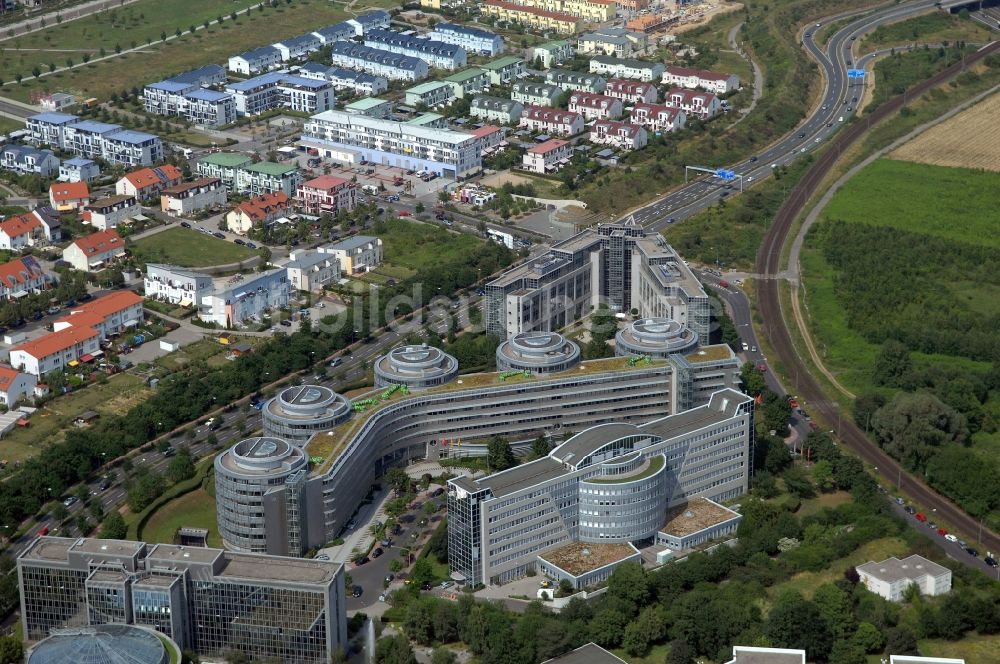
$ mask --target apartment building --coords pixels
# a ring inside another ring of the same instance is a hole
[[[330,254],[314,251],[295,251],[290,255],[290,259],[285,265],[291,287],[296,290],[309,292],[321,290],[326,286],[336,283],[341,278],[341,270],[336,257]]]
[[[483,92],[488,91],[490,86],[490,76],[486,71],[480,68],[470,68],[445,77],[443,81],[451,85],[454,98],[463,98]]]
[[[213,127],[229,124],[236,121],[236,107],[233,95],[201,87],[195,84],[169,79],[144,86],[143,99],[146,112],[161,115],[181,117],[195,124]]]
[[[366,273],[382,265],[383,256],[382,239],[370,236],[355,235],[336,243],[320,247],[319,252],[334,256],[337,260],[343,273],[347,275],[352,275]]]
[[[114,165],[119,165],[128,168],[151,164],[163,160],[163,148],[159,137],[147,133],[124,129],[118,125],[82,120],[70,114],[50,112],[30,116],[26,122],[29,133],[28,141],[36,145],[52,145],[72,154],[90,158],[99,157]]]
[[[471,175],[481,170],[481,157],[476,139],[468,133],[416,126],[384,119],[372,118],[339,111],[327,111],[313,116],[306,122],[302,142],[318,149],[323,156],[333,158],[335,153],[344,148],[359,153],[366,161],[421,171],[431,171],[446,177],[459,178]]]
[[[695,116],[702,120],[712,119],[722,111],[721,103],[715,94],[696,90],[673,88],[664,95],[664,104],[683,110],[689,116]]]
[[[397,53],[381,48],[373,48],[351,42],[337,42],[332,46],[331,61],[334,66],[357,70],[389,80],[418,81],[427,78],[429,70],[427,62],[418,58]]]
[[[37,174],[44,178],[50,177],[54,174],[59,172],[60,162],[51,150],[45,149],[39,149],[24,145],[8,144],[0,148],[0,168],[24,175]]]
[[[599,93],[603,93],[606,87],[607,81],[604,77],[598,75],[559,69],[550,69],[546,74],[546,82],[550,84],[557,85],[564,90],[570,90],[584,92]]]
[[[90,202],[90,195],[88,186],[86,182],[77,181],[79,182],[61,183],[57,182],[50,185],[49,192],[49,198],[50,206],[59,212],[77,210],[86,205]]]
[[[239,74],[250,75],[266,71],[280,65],[282,61],[281,52],[273,46],[266,46],[247,51],[228,59],[228,69]]]
[[[78,157],[74,157],[63,162],[59,168],[59,180],[63,182],[84,182],[88,183],[100,175],[100,168],[95,162],[89,159]]]
[[[219,178],[200,178],[195,180],[165,189],[161,192],[160,203],[160,210],[171,216],[179,216],[188,215],[196,211],[225,205],[227,198],[226,190]]]
[[[463,48],[454,44],[423,37],[380,29],[371,29],[364,36],[364,45],[370,48],[384,49],[390,52],[420,59],[424,61],[431,67],[453,71],[466,66],[467,62],[467,55]]]
[[[653,104],[657,102],[658,96],[657,88],[651,83],[628,80],[616,79],[610,79],[607,83],[604,94],[621,100],[623,104],[629,104],[642,103]]]
[[[717,391],[706,404],[639,425],[614,421],[585,429],[551,451],[546,457],[476,480],[465,477],[449,480],[449,566],[470,585],[506,583],[537,569],[544,556],[574,541],[599,547],[642,541],[656,536],[670,508],[683,504],[695,496],[725,501],[747,492],[753,441],[753,399],[731,388]]]
[[[470,132],[478,142],[482,154],[485,156],[498,149],[503,148],[507,130],[501,127],[492,125],[484,125],[475,129]]]
[[[180,169],[170,164],[166,164],[162,166],[140,169],[126,174],[116,182],[116,194],[123,196],[131,196],[141,201],[154,200],[158,198],[163,189],[180,184],[183,180],[183,174]]]
[[[286,39],[276,43],[272,44],[273,48],[277,49],[281,55],[282,62],[302,58],[315,51],[319,50],[324,45],[324,41],[316,33],[307,33]]]
[[[509,125],[517,124],[525,107],[520,102],[504,98],[481,95],[474,98],[470,105],[470,115],[475,118],[486,121]]]
[[[257,196],[267,193],[283,192],[287,197],[293,197],[302,177],[296,165],[263,162],[253,163],[249,157],[236,153],[212,153],[199,160],[195,165],[195,173],[206,178],[218,178],[229,191],[251,196]]]
[[[199,305],[198,317],[203,321],[225,328],[240,326],[255,320],[259,322],[264,314],[288,306],[289,284],[286,269],[276,269],[249,276],[236,285],[224,290],[217,290],[203,297]]]
[[[581,29],[583,22],[580,18],[569,14],[547,10],[503,0],[485,0],[480,5],[482,13],[488,16],[492,16],[501,21],[516,23],[541,31],[553,31],[560,34],[575,34]]]
[[[59,332],[53,332],[10,349],[9,361],[13,368],[40,378],[55,370],[64,370],[73,363],[78,363],[87,355],[93,356],[100,351],[100,334],[90,327],[70,327]]]
[[[548,69],[567,60],[572,59],[575,55],[575,49],[573,44],[566,40],[554,40],[531,48],[529,52],[529,60],[533,63],[541,64],[541,68]]]
[[[345,105],[342,109],[346,112],[375,118],[384,119],[390,118],[393,112],[393,103],[389,100],[378,98],[367,97],[353,101]]]
[[[75,306],[53,323],[54,334],[72,328],[92,329],[97,332],[101,340],[118,335],[127,330],[141,325],[144,319],[143,297],[130,290],[119,290]]]
[[[668,133],[682,128],[686,125],[687,115],[684,110],[671,106],[642,103],[637,103],[632,109],[630,115],[630,122],[644,127],[653,132],[660,133]]]
[[[341,211],[351,212],[356,207],[357,187],[348,180],[328,175],[324,175],[305,182],[300,185],[296,193],[296,201],[302,209],[310,214],[328,214],[335,215]]]
[[[563,89],[557,85],[527,81],[518,81],[512,86],[511,99],[526,105],[550,107],[555,106],[563,93]]]
[[[570,96],[569,105],[569,111],[581,114],[587,123],[597,119],[616,119],[622,116],[622,104],[621,100],[606,95],[582,92],[575,92]]]
[[[248,167],[253,163],[250,157],[240,153],[226,153],[220,152],[209,154],[198,160],[194,165],[194,171],[198,176],[219,178],[229,191],[237,191],[237,175],[240,170]]]
[[[74,269],[82,271],[96,271],[126,256],[125,243],[114,228],[79,237],[62,250],[62,259],[70,264]]]
[[[191,306],[201,302],[203,297],[210,294],[214,290],[213,279],[208,275],[174,265],[147,263],[143,280],[145,297],[181,306]]]
[[[335,98],[333,87],[329,81],[299,76],[283,72],[269,72],[257,77],[228,84],[225,91],[233,96],[236,112],[240,116],[252,116],[261,114],[276,108],[286,108],[293,111],[308,113],[322,112],[334,106]]]
[[[936,596],[950,592],[952,584],[952,574],[951,570],[921,556],[915,554],[902,559],[892,557],[880,562],[868,562],[856,568],[862,584],[870,591],[879,595],[889,601],[903,601],[909,586],[916,586],[922,596]]]
[[[56,283],[56,278],[45,270],[35,257],[28,255],[8,261],[0,266],[0,299],[8,301],[46,290]]]
[[[659,81],[665,72],[663,63],[645,61],[628,58],[622,58],[603,55],[595,55],[590,60],[590,73],[606,74],[611,77],[649,82]]]
[[[316,36],[324,46],[332,44],[339,41],[351,40],[356,34],[355,27],[351,24],[347,22],[343,22],[317,29],[312,34]]]
[[[526,72],[525,68],[525,64],[522,59],[511,56],[507,56],[486,63],[481,67],[487,72],[491,85],[498,86],[508,86],[525,76]]]
[[[567,141],[556,139],[551,139],[538,145],[533,146],[527,149],[522,157],[522,169],[541,174],[556,172],[569,162],[572,155],[572,145]]]
[[[585,123],[584,118],[581,114],[549,107],[525,106],[518,126],[526,128],[530,131],[561,136],[573,136],[583,132]]]
[[[142,207],[135,197],[124,195],[115,195],[94,201],[84,206],[81,215],[81,220],[100,230],[114,228],[129,221],[142,213]]]
[[[668,85],[691,89],[702,89],[718,95],[723,95],[740,89],[740,78],[736,75],[705,70],[675,66],[667,66],[663,72],[661,82]]]
[[[13,215],[0,221],[0,249],[15,251],[28,247],[45,246],[52,242],[60,241],[62,237],[59,217],[55,210],[45,207],[38,208],[31,212]]]
[[[355,27],[355,36],[361,37],[371,30],[378,29],[388,29],[390,25],[391,17],[387,11],[381,10],[376,10],[360,15],[345,22]]]
[[[224,84],[228,78],[228,76],[225,68],[216,64],[210,64],[196,69],[187,71],[169,78],[169,80],[185,83],[191,83],[202,87],[206,87]]]
[[[261,194],[239,204],[226,215],[228,231],[244,235],[253,227],[269,225],[285,214],[290,206],[290,198],[283,191],[269,194]]]
[[[52,630],[117,623],[151,627],[174,641],[182,649],[195,651],[204,658],[221,659],[238,650],[256,661],[276,661],[318,664],[329,661],[347,644],[344,563],[236,553],[218,549],[118,540],[48,537],[33,540],[16,560],[25,640],[32,641],[48,637]]]
[[[487,56],[496,56],[504,51],[504,41],[498,34],[482,29],[446,22],[442,22],[435,25],[429,37],[434,40],[458,46],[468,53],[474,53]]]
[[[306,62],[295,71],[302,77],[329,81],[335,91],[348,90],[357,95],[372,96],[382,93],[388,89],[388,80],[383,77],[339,67],[331,67],[317,62]]]
[[[0,366],[0,403],[10,409],[22,401],[31,401],[37,384],[37,377],[26,373],[20,372],[5,366]]]
[[[447,104],[455,99],[453,86],[450,83],[442,81],[430,81],[422,83],[410,88],[405,91],[405,104],[413,106],[422,105],[426,107],[431,108]]]
[[[591,143],[599,145],[605,145],[624,150],[640,150],[648,144],[648,133],[643,126],[610,120],[599,120],[592,125],[589,137]]]

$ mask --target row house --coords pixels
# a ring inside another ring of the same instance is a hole
[[[30,175],[37,174],[45,179],[60,171],[60,161],[51,150],[13,144],[8,144],[0,148],[0,168],[18,173],[22,175]]]
[[[374,48],[351,42],[338,42],[333,45],[331,55],[331,65],[362,71],[388,80],[419,81],[428,77],[429,69],[427,62],[418,58],[393,52],[380,48]]]
[[[0,299],[10,300],[22,297],[28,294],[38,293],[48,289],[55,284],[55,278],[45,270],[35,257],[30,255],[17,258],[0,265]]]
[[[603,93],[607,82],[605,78],[599,75],[560,69],[550,69],[546,74],[546,83],[560,86],[564,90],[570,90],[595,93]]]
[[[90,159],[79,157],[75,157],[62,162],[59,168],[59,180],[63,182],[83,182],[88,183],[100,175],[100,169],[97,163]]]
[[[604,93],[605,95],[619,99],[625,104],[646,103],[656,103],[658,99],[658,92],[656,87],[651,83],[618,79],[613,79],[608,81]]]
[[[504,42],[500,35],[483,29],[445,22],[437,24],[429,35],[431,39],[462,47],[467,52],[488,56],[496,56],[504,51]]]
[[[95,329],[84,327],[70,327],[58,332],[54,332],[11,349],[9,357],[9,361],[13,368],[40,378],[53,371],[63,370],[81,361],[88,355],[92,357],[100,351],[100,335]]]
[[[183,179],[183,173],[176,167],[169,164],[161,166],[141,169],[128,173],[116,182],[116,194],[126,196],[131,196],[141,201],[157,199],[163,189],[174,186],[181,183]]]
[[[139,326],[144,321],[143,297],[130,290],[117,290],[82,304],[74,306],[68,313],[53,323],[53,330],[57,333],[70,328],[88,328],[97,332],[101,340],[118,335],[129,329]]]
[[[591,144],[606,145],[625,150],[637,150],[646,146],[648,142],[648,133],[643,126],[610,120],[599,120],[592,126],[589,137]]]
[[[297,74],[303,77],[329,81],[335,91],[348,90],[354,95],[367,96],[373,96],[388,90],[388,79],[363,72],[337,67],[331,67],[317,62],[307,62],[297,69]]]
[[[483,14],[494,17],[498,20],[513,23],[517,23],[543,32],[552,31],[562,34],[576,34],[582,26],[582,21],[579,17],[564,13],[546,10],[503,0],[485,0],[479,5]]]
[[[70,264],[74,269],[85,272],[98,270],[125,257],[126,253],[124,242],[115,229],[108,229],[78,238],[65,248],[62,253],[62,259]]]
[[[239,204],[226,215],[227,227],[229,231],[243,235],[247,234],[255,226],[267,226],[286,214],[289,209],[291,199],[283,191],[257,196]]]
[[[296,199],[299,206],[307,213],[319,215],[326,213],[335,215],[341,211],[351,212],[356,206],[357,200],[356,187],[348,180],[328,175],[324,175],[305,182],[300,185],[296,193]]]
[[[696,116],[703,120],[714,118],[721,110],[721,103],[715,94],[696,90],[673,88],[664,95],[664,103],[681,109],[689,116]]]
[[[247,51],[228,59],[228,69],[239,74],[248,75],[266,71],[280,65],[282,61],[281,52],[273,46],[266,46]]]
[[[217,64],[210,64],[196,69],[187,71],[169,78],[168,80],[196,85],[200,87],[208,87],[216,85],[222,85],[229,79],[225,68]]]
[[[479,68],[471,68],[452,74],[442,80],[452,86],[453,94],[454,98],[463,98],[489,90],[490,86],[490,75],[486,70]]]
[[[226,190],[219,178],[200,178],[187,183],[183,183],[166,189],[161,192],[160,203],[161,210],[171,216],[177,216],[188,215],[196,211],[226,205]]]
[[[366,47],[383,49],[396,53],[424,60],[431,67],[449,70],[454,70],[467,66],[467,56],[465,50],[457,45],[408,34],[404,34],[382,29],[374,29],[365,34],[364,43]]]
[[[293,111],[308,113],[321,112],[333,107],[335,100],[333,88],[329,81],[299,76],[281,72],[273,72],[227,85],[226,92],[233,96],[237,116],[255,116],[277,108],[286,108]]]
[[[316,36],[324,46],[340,41],[350,40],[357,36],[354,26],[345,21],[340,23],[317,29],[312,34]]]
[[[530,61],[539,63],[543,69],[547,69],[575,57],[575,50],[574,46],[570,41],[564,40],[555,40],[533,47],[530,51]]]
[[[57,182],[50,185],[49,198],[50,206],[59,212],[77,210],[86,205],[90,202],[90,197],[89,188],[86,182],[73,182],[61,183]]]
[[[324,44],[323,40],[315,33],[306,33],[272,44],[273,48],[277,49],[281,55],[281,60],[285,62],[305,57],[309,54],[322,48]]]
[[[645,50],[649,42],[647,34],[620,28],[602,28],[578,36],[576,51],[580,54],[600,54],[622,58],[629,56],[633,53]]]
[[[453,88],[449,83],[440,81],[432,81],[419,84],[406,90],[405,93],[405,103],[409,105],[414,106],[421,104],[427,107],[434,107],[449,103],[455,98]]]
[[[147,263],[143,280],[145,297],[147,298],[187,307],[199,303],[203,296],[211,294],[214,290],[214,283],[211,276],[178,266],[170,265]]]
[[[472,101],[470,107],[470,115],[480,120],[509,125],[517,124],[524,110],[524,105],[517,101],[500,97],[486,96],[477,96]]]
[[[666,133],[678,130],[685,126],[687,117],[685,112],[677,107],[653,104],[636,104],[631,111],[630,120],[633,124],[638,124],[655,133]]]
[[[555,108],[531,106],[526,106],[519,122],[519,127],[524,127],[533,132],[563,136],[573,136],[580,133],[584,130],[584,118],[580,114]]]
[[[557,85],[546,83],[541,83],[530,81],[520,81],[512,85],[511,100],[519,102],[525,105],[546,106],[555,106],[559,100],[563,93],[563,89]]]
[[[606,74],[613,77],[648,82],[659,81],[664,72],[664,65],[660,63],[627,58],[620,58],[602,55],[595,55],[590,60],[590,73]]]
[[[578,17],[589,23],[605,23],[615,18],[616,12],[616,0],[533,0],[534,4]]]
[[[524,77],[526,73],[524,60],[511,56],[507,56],[484,64],[482,67],[488,74],[491,85],[498,86],[507,86]]]
[[[127,222],[142,213],[142,207],[135,197],[124,195],[116,195],[94,201],[85,206],[81,213],[81,220],[100,230],[115,228],[119,225]]]
[[[99,157],[114,165],[133,167],[152,164],[163,160],[163,148],[159,137],[148,133],[124,129],[120,125],[84,120],[69,114],[54,112],[31,115],[26,122],[30,142],[36,145],[52,145],[79,156],[91,158]]]
[[[569,111],[581,114],[587,122],[597,119],[613,119],[620,118],[622,114],[622,101],[606,95],[582,92],[575,92],[570,96]]]
[[[10,216],[0,222],[0,249],[5,250],[17,251],[26,247],[45,246],[53,242],[57,242],[62,238],[58,214],[53,209],[46,207],[29,212]]]
[[[738,76],[733,74],[721,73],[698,69],[674,66],[669,66],[663,71],[661,83],[668,85],[691,89],[700,88],[719,95],[723,95],[738,90],[740,86],[740,80]]]
[[[556,139],[551,139],[527,149],[522,158],[522,169],[539,174],[556,172],[569,162],[572,155],[572,145],[567,141]]]
[[[391,21],[391,16],[387,11],[381,10],[376,10],[358,16],[348,20],[345,22],[355,28],[355,37],[362,37],[370,31],[377,29],[388,29]]]

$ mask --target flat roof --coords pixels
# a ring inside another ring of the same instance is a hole
[[[224,552],[225,564],[219,576],[226,578],[243,579],[257,581],[278,581],[313,586],[333,582],[344,563],[329,561],[319,561],[310,559],[267,556],[229,552]]]
[[[595,543],[576,541],[542,553],[538,557],[554,565],[576,577],[636,555],[638,551],[629,543]]]
[[[462,82],[474,78],[482,76],[486,73],[483,69],[474,67],[457,72],[444,78],[443,81],[454,82]]]
[[[936,577],[950,572],[947,568],[919,555],[914,554],[901,560],[895,557],[891,557],[881,562],[868,562],[857,567],[857,569],[883,581],[892,582],[904,579],[910,579],[916,576],[930,575]]]
[[[410,88],[406,89],[407,93],[421,94],[439,89],[443,87],[450,87],[449,83],[444,81],[430,81],[428,82],[424,82]]]
[[[589,643],[558,657],[547,660],[541,664],[625,664],[625,661],[599,646],[593,643]]]
[[[660,530],[666,534],[678,537],[684,537],[711,527],[741,517],[738,513],[722,506],[704,497],[697,497],[689,500],[687,504],[668,511],[664,525]]]
[[[274,163],[274,162],[263,161],[247,166],[245,170],[261,173],[268,175],[279,176],[298,170],[297,166]]]
[[[590,427],[573,436],[553,450],[550,454],[555,458],[574,466],[599,447],[615,440],[629,436],[642,434],[641,429],[636,425],[618,422],[601,424]]]
[[[207,155],[199,161],[225,167],[237,167],[249,163],[253,160],[248,156],[240,153],[232,153],[220,152]]]
[[[69,552],[98,554],[131,556],[140,552],[145,545],[141,542],[118,540],[87,538],[73,538],[45,536],[36,539],[24,552],[21,557],[27,559],[66,562]]]
[[[735,646],[733,650],[733,660],[728,664],[806,664],[806,654],[804,650],[773,648],[764,648]]]
[[[391,101],[375,97],[366,97],[349,103],[344,106],[345,109],[368,110],[386,104],[391,104]]]

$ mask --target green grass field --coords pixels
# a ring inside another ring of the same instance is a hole
[[[380,236],[383,240],[385,260],[395,266],[409,269],[414,271],[423,270],[431,270],[440,264],[440,257],[444,255],[454,256],[469,253],[482,242],[471,235],[452,233],[434,225],[397,220],[388,222],[388,232]]]
[[[221,547],[222,543],[219,534],[214,500],[205,489],[198,489],[177,498],[163,506],[150,518],[142,532],[143,541],[154,543],[171,543],[178,528],[185,527],[205,528],[209,530],[208,544],[212,547]]]
[[[946,658],[963,659],[969,664],[980,662],[984,663],[997,661],[1000,650],[1000,635],[979,635],[971,633],[958,641],[947,641],[942,639],[928,640],[921,640],[918,644],[922,656]]]
[[[17,120],[4,116],[0,116],[0,132],[5,134],[11,131],[19,130],[25,128],[25,124],[23,121]]]
[[[1000,247],[1000,208],[997,204],[996,193],[1000,188],[1000,173],[927,165],[882,158],[867,166],[844,186],[823,211],[823,218],[891,227],[957,241]]]
[[[212,358],[225,353],[227,347],[214,339],[206,338],[183,347],[177,351],[163,356],[155,360],[156,364],[169,370],[174,371],[186,366],[190,366],[206,362]]]
[[[935,9],[930,13],[895,23],[881,26],[862,39],[859,48],[861,54],[884,48],[915,43],[939,43],[960,41],[977,42],[987,42],[992,40],[993,36],[987,28],[971,19],[963,19],[956,15],[951,15]]]
[[[800,592],[808,599],[817,588],[824,583],[831,583],[842,577],[845,570],[872,560],[880,561],[892,556],[899,556],[909,552],[909,546],[903,539],[892,537],[886,537],[868,542],[846,557],[835,560],[825,569],[819,572],[800,572],[787,581],[774,585],[768,589],[768,596],[773,599],[786,590],[794,590]]]
[[[242,246],[181,227],[175,227],[141,239],[131,246],[132,254],[145,262],[169,263],[187,267],[196,267],[234,263],[246,260],[256,255],[253,251]]]

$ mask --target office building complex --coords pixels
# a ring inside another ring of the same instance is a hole
[[[32,541],[17,560],[24,637],[30,641],[47,638],[53,629],[93,627],[104,630],[109,623],[154,628],[184,649],[191,649],[206,657],[223,657],[236,650],[255,660],[272,659],[289,662],[325,663],[347,642],[343,563],[283,558],[230,552],[216,549],[128,541],[81,538],[42,537]]]
[[[64,664],[69,663],[108,664],[112,663],[145,664],[168,664],[181,661],[181,650],[173,640],[146,627],[120,624],[105,624],[92,627],[58,630],[52,635],[31,647],[27,654],[27,664]]]
[[[331,61],[333,66],[357,70],[389,80],[419,81],[428,77],[428,64],[424,60],[411,56],[393,52],[382,48],[373,48],[351,42],[337,42],[332,46]]]
[[[333,110],[312,116],[305,125],[302,143],[319,150],[321,155],[332,158],[335,152],[345,148],[358,153],[369,162],[407,169],[433,172],[444,177],[459,178],[474,174],[481,170],[481,154],[476,138],[471,134],[443,129],[436,129]]]
[[[646,318],[633,321],[625,328],[618,331],[616,335],[616,355],[621,356],[644,355],[661,358],[674,354],[687,354],[697,350],[699,343],[698,335],[677,321],[665,318]]]
[[[351,404],[344,397],[323,386],[307,385],[287,388],[281,391],[278,395],[267,401],[262,410],[263,429],[266,436],[282,438],[301,446],[318,432],[330,430],[351,416]]]
[[[367,32],[364,36],[364,42],[366,47],[386,50],[390,52],[423,60],[431,67],[450,70],[458,69],[466,66],[467,58],[465,50],[460,46],[453,44],[408,34],[399,33],[381,29],[374,29]]]
[[[504,41],[498,34],[482,29],[451,23],[442,22],[437,24],[429,35],[431,39],[445,43],[456,45],[468,52],[489,56],[494,56],[502,53],[504,46]]]
[[[458,373],[458,363],[455,358],[437,348],[425,345],[418,346],[403,346],[395,348],[386,355],[378,359],[374,366],[375,387],[390,387],[394,385],[404,385],[409,390],[421,390],[450,382]]]
[[[449,563],[453,573],[471,585],[505,583],[537,568],[540,560],[570,543],[581,542],[596,546],[652,541],[667,518],[667,510],[699,496],[722,501],[744,493],[748,487],[753,439],[753,399],[729,388],[713,394],[708,404],[639,425],[616,422],[594,426],[573,436],[542,458],[475,481],[466,477],[449,480]],[[632,551],[624,551],[620,561],[634,558]]]
[[[125,129],[118,125],[80,119],[76,116],[58,112],[48,112],[31,116],[25,121],[29,135],[27,140],[36,145],[51,145],[76,155],[90,158],[99,157],[114,165],[120,165],[127,168],[155,163],[163,160],[163,148],[159,137],[147,133]]]

